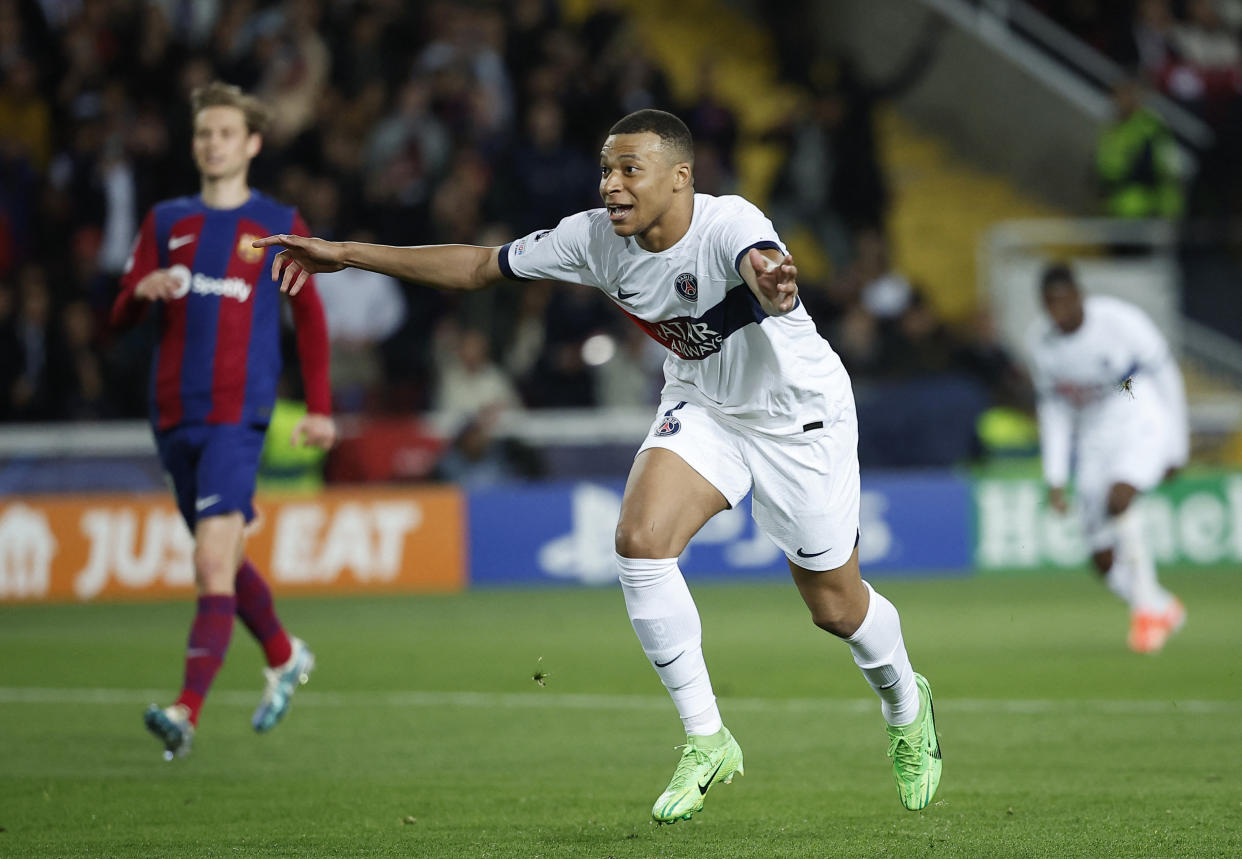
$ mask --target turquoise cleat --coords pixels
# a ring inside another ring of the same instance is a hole
[[[282,719],[289,709],[293,694],[299,686],[306,683],[315,666],[315,656],[299,638],[292,638],[292,655],[285,664],[274,668],[264,668],[266,686],[259,705],[252,717],[252,725],[255,731],[262,733],[271,729]]]

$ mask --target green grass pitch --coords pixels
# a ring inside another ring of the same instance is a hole
[[[1189,625],[1160,655],[1141,657],[1125,651],[1125,609],[1086,574],[1034,577],[876,581],[899,608],[914,665],[933,681],[945,769],[936,803],[921,814],[902,810],[891,779],[879,706],[843,646],[812,627],[792,585],[696,585],[707,654],[724,714],[746,753],[746,776],[713,790],[701,816],[668,828],[649,823],[649,809],[675,765],[681,725],[629,628],[617,589],[494,591],[442,597],[284,601],[283,617],[317,652],[320,667],[283,724],[263,737],[248,728],[260,685],[260,654],[241,625],[202,718],[192,757],[167,764],[140,721],[146,703],[169,701],[178,686],[190,604],[0,608],[0,856],[426,856],[430,857],[1219,856],[1242,855],[1242,573],[1235,569],[1166,575],[1189,609]],[[542,689],[532,679],[538,669],[551,675]]]

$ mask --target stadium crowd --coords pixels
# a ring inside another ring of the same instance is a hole
[[[1198,168],[1188,190],[1184,215],[1193,218],[1225,221],[1242,216],[1242,168],[1236,155],[1242,145],[1242,0],[1133,0],[1127,3],[1107,3],[1096,0],[1036,0],[1031,4],[1119,64],[1139,82],[1167,96],[1210,125],[1216,140],[1204,151],[1197,153]]]
[[[142,213],[157,199],[198,190],[190,150],[189,91],[218,77],[256,92],[272,106],[273,122],[252,172],[253,185],[298,206],[314,235],[391,243],[501,243],[598,203],[593,153],[615,117],[648,106],[674,110],[686,119],[696,138],[696,188],[707,193],[733,192],[738,121],[714,93],[707,65],[696,101],[676,104],[665,76],[614,2],[599,0],[584,21],[568,22],[554,0],[520,0],[506,4],[404,3],[399,0],[0,0],[0,420],[43,420],[133,417],[145,414],[149,331],[116,336],[103,325]],[[595,290],[548,284],[453,297],[365,272],[350,271],[318,279],[332,341],[334,406],[340,412],[395,413],[439,409],[470,418],[487,406],[522,408],[655,404],[663,352]],[[812,223],[837,267],[830,282],[803,284],[808,306],[861,385],[945,373],[962,374],[1004,400],[1022,399],[1023,383],[982,323],[979,337],[951,334],[912,285],[888,267],[883,227],[889,197],[874,143],[871,106],[917,76],[935,47],[931,36],[892,82],[867,84],[842,64],[808,63],[799,67],[834,71],[799,80],[819,106],[810,119],[774,131],[791,153],[771,203],[782,228],[806,220],[808,176],[821,223]],[[831,188],[814,171],[828,161],[856,185]]]

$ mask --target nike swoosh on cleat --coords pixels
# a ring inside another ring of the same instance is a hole
[[[628,293],[618,287],[617,296],[619,300],[628,300],[639,294],[639,291],[628,292]]]
[[[697,785],[701,795],[705,795],[714,779],[723,765],[724,761],[723,758],[706,782],[706,783],[701,782]]]
[[[800,546],[795,553],[800,557],[807,558],[812,558],[826,553],[831,550],[831,547],[816,553],[806,553]]]
[[[658,661],[653,660],[654,665],[659,668],[667,667],[680,658],[680,656],[684,654],[684,650],[681,653],[666,662],[662,663]]]

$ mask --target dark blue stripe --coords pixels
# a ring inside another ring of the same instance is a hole
[[[498,261],[499,267],[503,275],[510,280],[521,281],[527,281],[529,279],[516,274],[512,269],[508,258],[509,252],[512,242],[501,246],[498,256]]]
[[[682,401],[672,408],[671,408],[664,413],[664,416],[671,416],[673,412],[680,409],[684,407],[687,403],[686,401]]]
[[[780,245],[773,241],[769,240],[764,240],[755,243],[745,248],[738,253],[735,259],[735,269],[740,275],[740,265],[744,257],[752,249],[757,249],[761,250],[770,249],[781,250]]]
[[[769,317],[747,284],[743,283],[731,287],[726,294],[725,300],[707,312],[704,318],[712,318],[717,311],[723,313],[719,329],[725,338],[751,323],[759,323]]]

